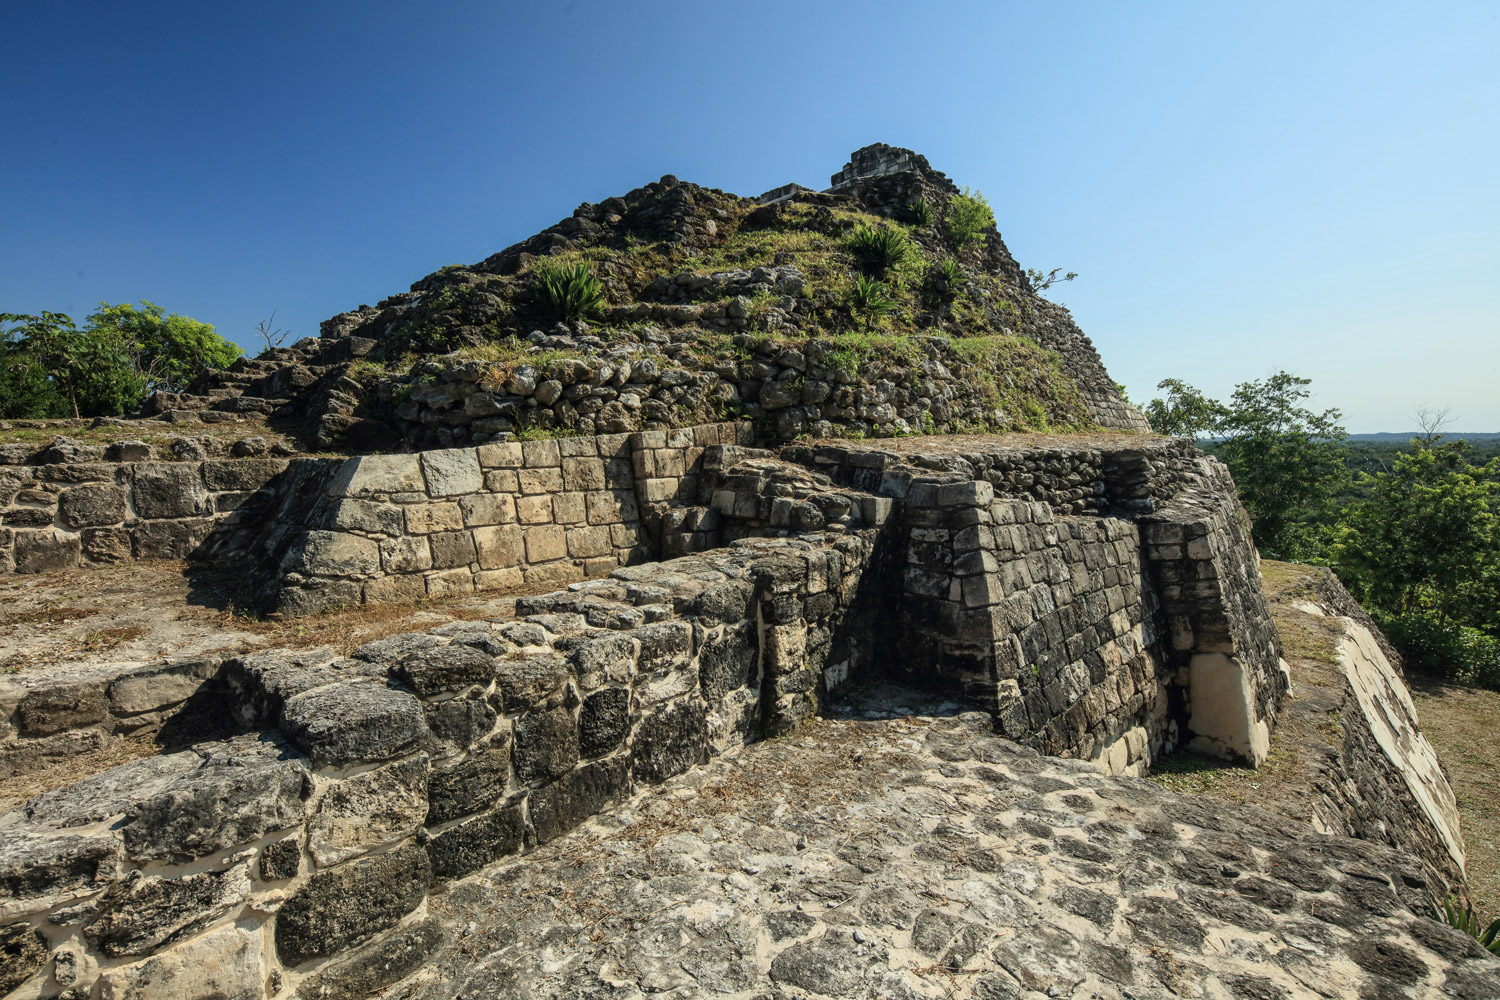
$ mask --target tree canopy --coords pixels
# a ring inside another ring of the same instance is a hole
[[[166,310],[143,299],[139,305],[102,303],[80,328],[69,315],[45,311],[39,314],[0,313],[0,417],[17,418],[118,415],[136,407],[151,391],[181,391],[204,367],[226,368],[242,351],[215,332],[213,326]]]

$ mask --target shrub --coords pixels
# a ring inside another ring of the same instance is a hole
[[[949,200],[945,228],[948,240],[954,248],[960,248],[982,240],[986,232],[997,225],[990,205],[980,192],[965,188],[963,192],[952,196]]]
[[[919,199],[907,205],[906,214],[909,223],[918,228],[926,228],[932,225],[934,217],[931,207],[924,199]]]
[[[848,241],[848,247],[867,269],[878,275],[899,264],[906,259],[911,249],[910,244],[903,235],[894,229],[873,227],[861,225],[854,230]]]
[[[1407,668],[1439,678],[1500,690],[1500,640],[1478,629],[1456,623],[1431,610],[1423,610],[1399,615],[1383,614],[1377,611],[1373,616],[1382,631],[1401,654]]]
[[[862,275],[857,278],[851,295],[850,306],[855,313],[864,317],[867,329],[872,327],[877,318],[893,311],[897,303],[889,296],[887,286],[882,282]]]
[[[590,265],[586,263],[563,264],[543,260],[536,265],[536,273],[542,293],[561,320],[584,319],[597,314],[605,303],[604,292]]]

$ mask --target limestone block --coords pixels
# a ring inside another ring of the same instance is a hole
[[[643,500],[650,503],[669,501],[675,497],[680,482],[674,479],[650,478],[639,481],[638,486]]]
[[[548,524],[531,526],[524,529],[524,538],[527,562],[535,564],[563,558],[567,556],[566,537],[563,527]]]
[[[648,715],[637,725],[630,756],[632,772],[636,781],[645,784],[655,784],[681,773],[705,759],[707,744],[706,710],[702,703],[691,699],[683,699],[666,706]]]
[[[486,570],[501,569],[520,565],[524,559],[524,546],[522,529],[516,526],[497,526],[474,529],[474,538],[478,563]]]
[[[379,856],[352,861],[312,876],[281,908],[276,917],[275,942],[279,959],[289,966],[332,955],[396,924],[422,901],[434,874],[426,851],[414,846],[405,846]]]
[[[336,503],[331,514],[331,527],[344,530],[398,536],[404,533],[404,520],[402,508],[392,504],[363,500],[345,499]]]
[[[598,437],[581,435],[573,438],[558,438],[557,442],[561,458],[565,460],[572,458],[597,458],[600,454]]]
[[[507,568],[492,570],[482,570],[474,574],[474,586],[476,590],[512,589],[524,585],[524,572],[518,567]]]
[[[587,519],[590,524],[610,524],[638,521],[639,515],[633,491],[601,491],[588,493],[586,497]]]
[[[517,520],[524,525],[551,524],[553,520],[553,511],[552,496],[545,494],[540,495],[524,496],[516,499]]]
[[[596,491],[605,489],[607,485],[603,462],[597,458],[588,457],[562,458],[562,472],[564,488],[571,491]]]
[[[426,794],[428,759],[424,753],[338,782],[328,789],[307,823],[308,848],[320,867],[328,867],[378,846],[403,840],[423,825],[428,809]]]
[[[147,955],[162,946],[210,923],[242,903],[251,892],[248,865],[242,862],[227,869],[203,871],[178,878],[164,878],[133,871],[109,888],[100,898],[82,933],[93,945],[112,958]]]
[[[476,450],[468,448],[421,452],[421,468],[425,476],[427,492],[432,496],[458,496],[475,493],[483,488],[483,478]]]
[[[127,854],[137,861],[164,861],[202,858],[302,823],[307,786],[306,767],[279,744],[245,738],[205,745],[201,752],[209,753],[200,767],[176,776],[159,790],[129,806],[120,824]]]
[[[553,439],[522,442],[523,463],[526,468],[531,469],[560,466],[560,453],[557,440]]]
[[[118,838],[104,834],[77,834],[49,829],[21,828],[8,830],[0,838],[0,921],[48,909],[79,896],[92,894],[112,883],[119,875],[121,855]]]
[[[386,577],[369,581],[364,584],[362,596],[364,603],[404,603],[420,600],[426,597],[426,584],[422,577],[414,575]]]
[[[22,734],[30,737],[45,736],[102,723],[110,718],[108,702],[103,688],[98,684],[65,684],[50,687],[34,689],[22,697],[16,708],[16,722]]]
[[[496,470],[485,473],[485,489],[492,493],[503,493],[514,494],[519,492],[519,480],[518,473],[513,470]]]
[[[421,536],[402,536],[381,540],[379,544],[381,567],[386,574],[409,574],[422,572],[433,567],[432,551],[427,537]]]
[[[518,778],[523,781],[547,781],[555,779],[571,770],[579,761],[579,743],[577,723],[570,709],[560,707],[551,710],[530,712],[516,720],[514,737],[513,758]]]
[[[450,570],[433,572],[426,575],[425,581],[428,597],[435,597],[471,593],[474,588],[473,574],[467,569],[454,569]]]
[[[446,934],[438,918],[427,918],[383,937],[360,950],[355,954],[304,981],[295,995],[298,1000],[365,1000],[416,971],[443,943]]]
[[[578,524],[586,521],[586,512],[585,493],[563,493],[553,496],[553,507],[554,521],[559,524]]]
[[[472,646],[454,643],[416,652],[405,657],[392,670],[392,675],[421,696],[427,697],[446,692],[460,691],[474,684],[487,685],[493,676],[493,660],[489,655]]]
[[[132,550],[131,533],[126,527],[109,527],[105,528],[86,528],[81,533],[82,557],[93,562],[106,563],[114,563],[123,561],[131,557]]]
[[[208,679],[212,677],[219,664],[218,659],[198,660],[139,668],[118,676],[109,684],[107,691],[111,714],[118,716],[130,716],[153,711],[185,701],[194,695]]]
[[[478,527],[513,523],[516,519],[514,497],[503,494],[480,494],[462,499],[460,503],[463,513],[465,526]]]
[[[699,653],[699,679],[704,698],[712,705],[720,701],[730,692],[751,683],[755,680],[753,675],[757,660],[757,638],[753,623],[746,622],[727,628],[723,632],[704,641]]]
[[[19,530],[15,532],[13,546],[13,557],[16,573],[41,573],[70,568],[78,565],[81,557],[81,543],[78,535],[46,529],[42,530]]]
[[[191,557],[210,534],[213,524],[203,517],[177,520],[135,521],[129,527],[135,557],[139,559],[178,559]]]
[[[21,923],[0,929],[0,995],[6,995],[29,979],[45,965],[48,957],[48,946],[45,938],[29,924]]]
[[[442,832],[427,842],[427,849],[432,873],[441,878],[458,878],[519,850],[524,846],[525,823],[519,803],[511,803],[475,817]]]
[[[487,443],[478,447],[477,456],[483,469],[515,469],[523,466],[523,452],[521,443],[507,442],[505,443]]]
[[[610,554],[612,547],[609,529],[603,526],[591,527],[578,526],[567,529],[566,533],[568,554],[575,558],[596,557]]]
[[[193,463],[144,463],[135,466],[131,494],[131,504],[137,516],[144,518],[177,518],[197,516],[208,511],[207,492],[202,481],[200,467]]]
[[[464,525],[462,509],[458,503],[448,502],[415,504],[405,508],[406,532],[413,534],[428,534],[441,531],[449,531],[461,529]]]
[[[538,566],[529,566],[524,569],[525,582],[528,587],[562,584],[584,580],[586,573],[584,567],[571,562],[556,561]]]
[[[581,756],[586,759],[602,756],[619,746],[628,734],[630,727],[630,693],[627,689],[611,687],[597,691],[584,700],[579,717],[579,739]]]
[[[518,473],[518,484],[521,493],[526,495],[551,494],[562,491],[564,487],[561,470],[557,468],[528,468]]]
[[[423,493],[426,489],[419,457],[413,454],[364,455],[350,459],[343,464],[327,491],[329,496],[359,498],[380,494]]]
[[[310,575],[340,577],[369,575],[381,571],[381,548],[376,541],[348,533],[322,530],[307,531],[301,543],[283,562],[282,572],[296,571]]]
[[[262,881],[281,881],[293,878],[300,874],[302,857],[298,840],[294,837],[268,844],[262,851],[259,862],[259,874]]]
[[[258,934],[238,927],[224,927],[134,965],[106,970],[99,978],[101,1000],[182,1000],[186,998],[212,998],[216,1000],[258,1000],[263,994],[265,973],[263,968],[261,942]]]
[[[488,749],[472,754],[452,768],[431,771],[428,777],[428,823],[441,823],[486,809],[504,796],[507,788],[511,756],[509,737],[494,742]]]
[[[411,695],[370,680],[350,680],[315,688],[288,699],[282,711],[282,728],[291,742],[306,753],[319,766],[341,767],[356,763],[388,760],[412,751],[428,735],[420,703]]]
[[[58,497],[58,508],[59,520],[68,527],[76,529],[112,525],[125,521],[127,515],[126,490],[121,486],[96,484],[76,486],[65,490]]]
[[[1190,745],[1205,752],[1230,759],[1241,759],[1258,768],[1265,760],[1269,747],[1269,726],[1256,718],[1254,696],[1250,679],[1242,663],[1235,657],[1215,652],[1193,654],[1189,664],[1190,708],[1189,728],[1194,735]]]
[[[285,471],[289,464],[288,460],[276,458],[247,458],[228,460],[211,460],[203,463],[203,476],[208,489],[215,491],[258,491],[278,475]]]
[[[464,696],[423,704],[429,729],[442,744],[447,756],[465,752],[491,733],[499,716],[480,688],[476,687]]]
[[[477,560],[473,534],[469,531],[453,531],[433,534],[427,538],[432,552],[432,567],[441,570],[469,566]]]
[[[630,793],[630,782],[626,759],[621,758],[587,764],[553,783],[535,791],[530,798],[530,816],[538,843],[545,843],[576,827],[588,818],[621,801]]]

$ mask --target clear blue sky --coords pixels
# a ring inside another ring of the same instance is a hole
[[[1406,430],[1416,404],[1451,405],[1460,430],[1500,429],[1500,3],[1374,3],[604,3],[64,3],[6,0],[0,82],[0,311],[87,313],[96,302],[146,299],[213,324],[254,352],[254,324],[275,310],[278,324],[309,336],[328,315],[390,295],[446,263],[473,262],[568,215],[577,204],[621,193],[666,173],[750,196],[790,180],[821,188],[855,148],[877,140],[910,147],[992,200],[1005,240],[1023,266],[1078,270],[1077,282],[1056,288],[1134,398],[1149,398],[1159,378],[1179,376],[1216,395],[1281,367],[1313,378],[1319,407],[1338,406],[1352,431]]]

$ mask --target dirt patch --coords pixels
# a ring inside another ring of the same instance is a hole
[[[1488,921],[1500,917],[1500,692],[1460,686],[1419,676],[1407,677],[1420,717],[1423,733],[1438,752],[1457,798],[1466,850],[1466,868],[1470,890],[1477,911]]]

